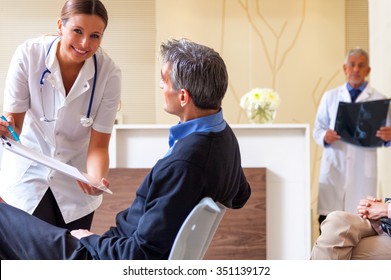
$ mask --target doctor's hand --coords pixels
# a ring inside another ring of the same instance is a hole
[[[2,119],[0,119],[0,135],[3,135],[7,137],[8,138],[12,138],[12,135],[7,127],[10,126],[14,127],[15,126],[15,122],[13,117],[12,116],[8,116],[6,121]]]
[[[324,139],[324,140],[326,144],[330,144],[338,140],[340,140],[340,136],[338,135],[336,131],[330,129],[329,128],[326,132]]]
[[[391,127],[382,127],[376,132],[376,136],[383,140],[385,142],[387,142],[391,140]]]
[[[366,219],[377,220],[383,217],[387,217],[388,213],[388,205],[385,203],[381,202],[381,200],[370,196],[366,197],[368,198],[362,199],[360,200],[359,205],[357,208],[358,212],[358,214],[362,217]]]
[[[83,182],[79,181],[77,181],[78,184],[81,190],[85,193],[91,195],[98,196],[96,195],[100,195],[104,192],[103,191],[95,187],[89,185]],[[103,178],[102,177],[101,182],[102,184],[108,188],[109,188],[109,182],[107,179]]]

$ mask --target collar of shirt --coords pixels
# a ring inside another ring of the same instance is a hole
[[[368,83],[366,80],[363,84],[362,83],[360,87],[357,88],[361,91],[359,92],[362,92],[364,90]],[[353,89],[349,83],[347,83],[347,88],[349,92]]]
[[[198,132],[217,132],[221,131],[226,128],[226,123],[223,118],[223,113],[221,108],[218,113],[204,117],[199,118],[188,121],[181,123],[181,122],[174,126],[170,127],[169,144],[171,150],[177,141],[193,133]]]
[[[61,71],[58,69],[60,68],[56,54],[58,45],[60,38],[57,36],[44,36],[44,40],[45,40],[47,45],[47,49],[45,50],[46,54],[45,61],[45,65],[48,70],[51,72],[47,75],[50,76],[57,71],[60,73]],[[51,77],[50,80],[52,80]]]

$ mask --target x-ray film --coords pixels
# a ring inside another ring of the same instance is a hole
[[[335,126],[335,131],[341,136],[341,140],[356,145],[366,147],[380,147],[384,145],[384,141],[376,136],[376,132],[381,127],[386,125],[387,116],[389,109],[390,98],[389,99],[381,100],[354,103],[340,102],[339,104]]]

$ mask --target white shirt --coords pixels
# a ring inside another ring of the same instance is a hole
[[[56,54],[59,39],[55,40],[55,36],[44,36],[39,38],[29,40],[17,48],[11,63],[6,80],[4,100],[4,111],[17,113],[26,112],[24,123],[20,138],[22,144],[51,157],[76,167],[82,171],[86,172],[86,159],[91,131],[91,127],[83,127],[80,123],[80,118],[87,114],[95,72],[93,58],[89,58],[84,64],[70,92],[66,95]],[[83,193],[79,188],[75,180],[60,173],[4,150],[0,175],[0,195],[7,203],[24,210],[29,213],[33,212],[50,185],[66,223],[76,220],[94,211],[100,204],[103,196],[91,196]],[[101,48],[96,51],[97,63],[97,82],[91,112],[94,121],[92,127],[96,131],[104,133],[111,133],[119,103],[121,86],[121,71]],[[41,97],[40,88],[41,75],[47,69],[51,70],[50,74],[45,75],[44,85]],[[43,116],[43,111],[48,119],[57,118],[55,122],[45,122],[40,120]],[[54,42],[49,52],[47,48]]]

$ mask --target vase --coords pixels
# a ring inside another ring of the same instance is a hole
[[[247,110],[246,113],[250,123],[255,124],[271,124],[275,120],[276,114],[277,113],[276,110],[259,110],[255,112],[253,111],[255,110]]]

